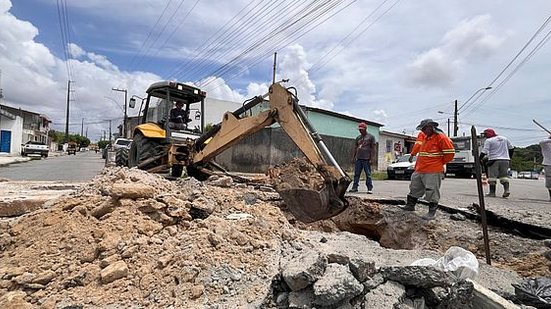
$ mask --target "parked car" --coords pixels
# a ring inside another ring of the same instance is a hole
[[[522,171],[518,173],[517,178],[524,179],[539,179],[539,173],[534,171]]]
[[[117,138],[114,143],[113,145],[113,149],[116,151],[117,149],[124,148],[130,148],[130,145],[132,141],[131,139],[121,138]]]
[[[22,156],[26,156],[32,154],[38,154],[44,158],[48,157],[49,152],[49,148],[45,143],[36,141],[28,141],[27,143],[23,144],[22,145],[21,154]]]
[[[413,156],[412,162],[409,162],[410,154],[405,154],[397,159],[394,163],[390,164],[387,168],[387,175],[389,180],[398,179],[402,179],[409,180],[414,171],[416,156]]]

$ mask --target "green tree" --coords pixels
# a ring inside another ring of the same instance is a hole
[[[511,160],[511,169],[518,171],[525,171],[536,170],[538,171],[542,169],[542,164],[543,158],[541,153],[541,149],[539,144],[536,144],[525,147],[526,148],[515,147],[515,151]]]
[[[109,141],[107,140],[103,140],[101,141],[100,141],[97,143],[99,148],[102,149],[104,149],[109,143]]]

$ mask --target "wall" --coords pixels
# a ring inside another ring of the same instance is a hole
[[[245,138],[239,143],[228,149],[216,157],[216,161],[226,168],[231,171],[240,172],[263,173],[270,167],[290,160],[295,157],[303,155],[294,143],[280,127],[274,128],[266,128],[250,136]],[[322,139],[335,159],[344,170],[352,170],[352,164],[351,160],[352,156],[351,152],[354,146],[354,139],[329,136],[322,135]]]
[[[333,116],[311,111],[307,111],[307,116],[309,120],[312,124],[319,132],[321,134],[355,139],[359,134],[358,127],[358,122]],[[367,131],[375,137],[376,141],[379,141],[379,127],[368,124]]]
[[[21,151],[22,138],[23,118],[16,116],[16,120],[8,119],[10,118],[0,116],[1,117],[0,126],[0,130],[11,131],[11,136],[10,155],[20,155]]]

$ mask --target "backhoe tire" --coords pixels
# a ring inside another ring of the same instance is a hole
[[[204,172],[200,169],[197,167],[191,165],[186,167],[187,175],[190,177],[192,177],[200,181],[206,181],[211,175]]]
[[[144,136],[140,133],[136,133],[133,138],[130,149],[128,157],[128,167],[134,167],[139,165],[143,162],[149,159],[160,155],[166,153],[166,149],[161,143],[161,139],[154,139],[148,138]],[[161,165],[161,160],[156,160],[149,163],[144,166],[141,166],[140,169],[147,170],[155,167]]]
[[[183,170],[183,165],[172,165],[171,170],[171,176],[174,177],[178,177],[178,178],[182,176]]]
[[[116,166],[128,166],[129,150],[128,148],[124,147],[125,148],[120,148],[116,150],[115,157],[115,162]]]

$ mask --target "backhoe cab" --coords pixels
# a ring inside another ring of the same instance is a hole
[[[204,121],[202,113],[204,109],[204,101],[206,93],[195,87],[172,81],[163,81],[152,84],[146,91],[147,95],[142,114],[140,109],[140,123],[133,131],[133,141],[130,148],[128,162],[129,167],[136,167],[153,172],[164,172],[170,170],[171,176],[180,177],[189,157],[189,149],[195,140],[202,134],[204,127]],[[182,108],[178,112],[172,113],[170,112],[178,106]]]

